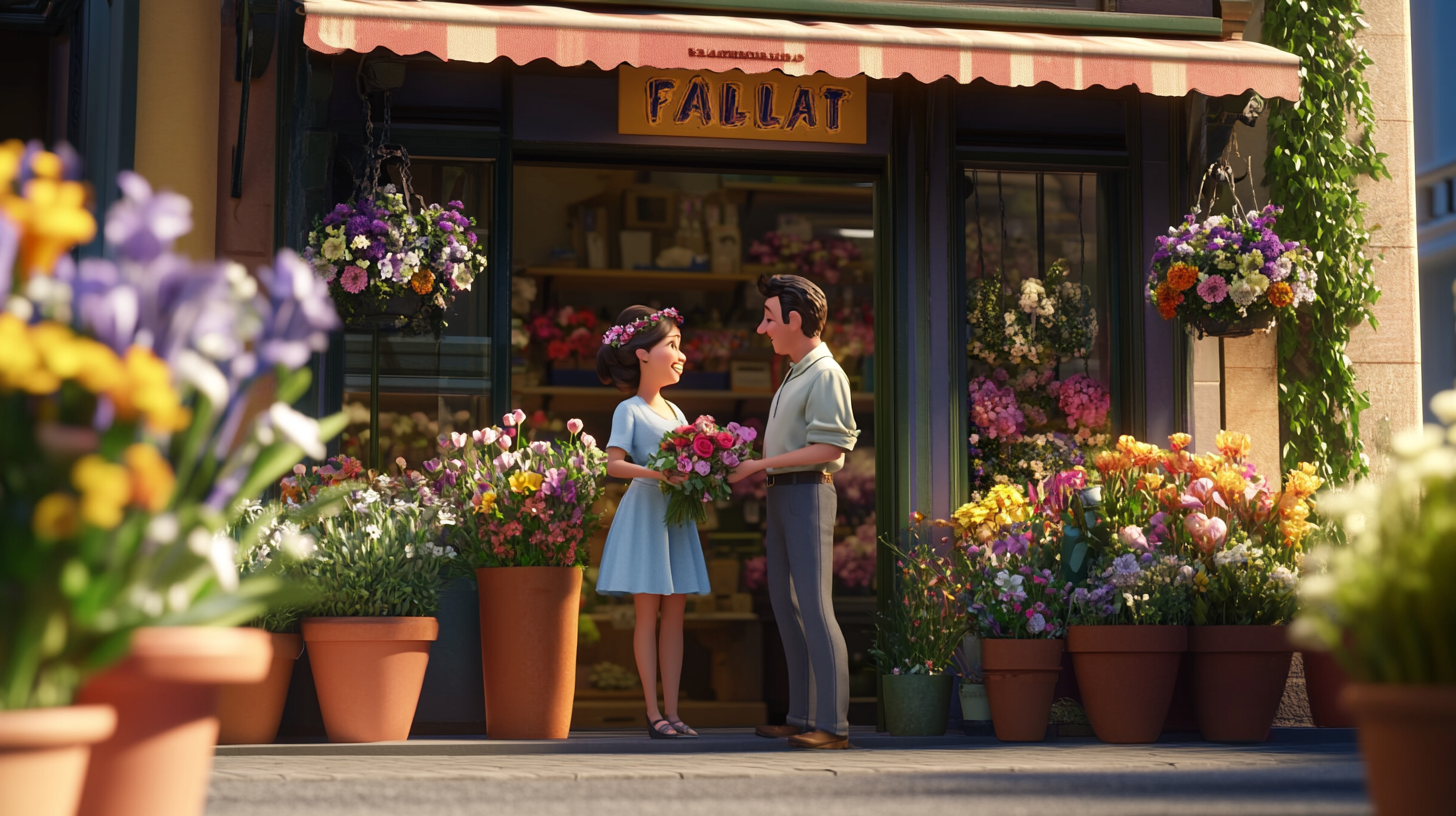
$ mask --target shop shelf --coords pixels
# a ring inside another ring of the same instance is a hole
[[[522,274],[539,278],[551,277],[555,289],[591,289],[607,287],[620,290],[671,288],[706,290],[729,290],[743,283],[753,283],[758,276],[749,274],[716,274],[708,272],[695,272],[540,267],[527,267]]]
[[[573,397],[597,397],[619,401],[624,398],[620,392],[606,386],[596,387],[539,385],[514,387],[512,393],[528,396]],[[668,388],[663,391],[664,396],[673,401],[706,401],[715,400],[726,401],[771,400],[772,392],[751,392],[724,390],[695,390]],[[868,407],[873,405],[873,392],[853,392],[851,398],[856,407]]]
[[[722,184],[724,190],[737,190],[751,192],[766,192],[810,196],[841,196],[871,198],[875,192],[873,186],[820,184],[732,181],[727,181]]]

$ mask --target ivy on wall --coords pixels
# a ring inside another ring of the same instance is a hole
[[[1373,62],[1354,37],[1362,27],[1360,0],[1267,0],[1263,28],[1263,42],[1301,57],[1302,97],[1296,104],[1276,99],[1268,118],[1269,150],[1265,167],[1272,201],[1285,206],[1279,229],[1306,242],[1319,258],[1318,300],[1300,310],[1297,325],[1286,321],[1279,329],[1278,348],[1283,460],[1286,470],[1301,461],[1316,462],[1327,482],[1339,484],[1369,473],[1360,438],[1359,415],[1370,403],[1345,352],[1353,329],[1364,322],[1379,326],[1371,308],[1381,294],[1374,281],[1373,260],[1364,252],[1371,236],[1363,221],[1367,204],[1358,199],[1358,177],[1390,178],[1382,154],[1376,152],[1369,134],[1374,125],[1373,102],[1364,72]]]

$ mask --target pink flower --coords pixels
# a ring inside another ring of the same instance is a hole
[[[590,449],[596,448],[596,440],[591,434],[583,434],[581,438],[582,444],[586,447]]]
[[[365,270],[355,265],[350,265],[345,269],[340,282],[342,287],[351,294],[357,294],[363,291],[368,285],[368,279]]]
[[[706,435],[699,435],[693,439],[692,447],[694,452],[700,457],[710,457],[714,451],[714,442],[712,438]]]
[[[750,591],[763,587],[766,583],[766,557],[761,555],[745,561],[743,567],[743,582],[746,589]]]
[[[1118,536],[1123,544],[1139,552],[1148,552],[1152,551],[1152,546],[1148,541],[1141,527],[1131,525],[1121,528],[1118,532]]]
[[[751,443],[757,438],[757,432],[755,428],[747,426],[743,426],[737,430],[738,437],[746,443]]]
[[[508,450],[512,444],[512,437],[505,435],[501,435],[496,441],[496,443],[503,451]]]
[[[737,466],[740,462],[740,458],[730,451],[725,451],[720,454],[720,461],[726,466],[731,468]]]
[[[502,416],[502,421],[503,425],[508,428],[516,426],[517,421],[513,413],[508,413]]]
[[[1229,289],[1226,279],[1219,275],[1210,275],[1197,286],[1196,290],[1199,296],[1209,303],[1219,303],[1227,297]]]
[[[1083,373],[1077,373],[1061,382],[1054,392],[1050,385],[1047,389],[1048,394],[1057,398],[1059,407],[1067,416],[1069,429],[1073,429],[1080,425],[1085,428],[1094,429],[1099,428],[1106,424],[1107,414],[1110,409],[1110,396],[1100,383]]]
[[[1000,386],[985,377],[978,377],[970,382],[971,421],[991,438],[1001,438],[1013,441],[1020,436],[1025,427],[1025,417],[1018,406],[1014,390],[1008,386]]]
[[[1194,539],[1200,551],[1205,554],[1211,553],[1222,544],[1227,534],[1227,525],[1222,519],[1215,517],[1210,518],[1201,513],[1195,513],[1186,518],[1184,522],[1185,528]]]
[[[699,460],[694,464],[693,468],[699,475],[704,476],[708,475],[711,469],[711,466],[707,460]]]
[[[526,414],[520,409],[515,409],[512,414],[516,424],[521,424],[525,422],[526,418]]]
[[[686,456],[680,456],[677,461],[678,470],[684,473],[692,472],[693,466],[692,460]]]
[[[568,432],[574,435],[580,433],[584,426],[582,420],[575,418],[568,420],[566,425]]]

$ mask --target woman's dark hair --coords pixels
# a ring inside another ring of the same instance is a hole
[[[650,350],[668,336],[677,323],[670,318],[662,318],[647,328],[637,332],[626,342],[618,346],[604,344],[599,347],[597,358],[597,372],[601,383],[615,386],[619,390],[626,393],[635,392],[640,384],[641,372],[641,363],[636,354],[637,349]],[[625,326],[654,314],[657,310],[641,305],[635,305],[622,310],[614,325]]]
[[[821,289],[808,279],[794,275],[777,275],[770,277],[761,275],[756,284],[765,300],[778,297],[783,321],[787,323],[791,312],[798,312],[801,317],[801,330],[806,337],[816,337],[821,333],[827,318],[827,300]]]

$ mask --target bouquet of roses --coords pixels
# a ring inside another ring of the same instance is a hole
[[[657,453],[650,458],[645,466],[658,471],[681,474],[681,478],[662,482],[662,491],[668,495],[666,523],[671,526],[692,522],[697,523],[706,519],[703,503],[730,499],[732,490],[726,477],[740,462],[753,457],[753,442],[758,434],[755,429],[732,422],[720,428],[712,416],[702,415],[692,424],[679,427],[664,435]]]

